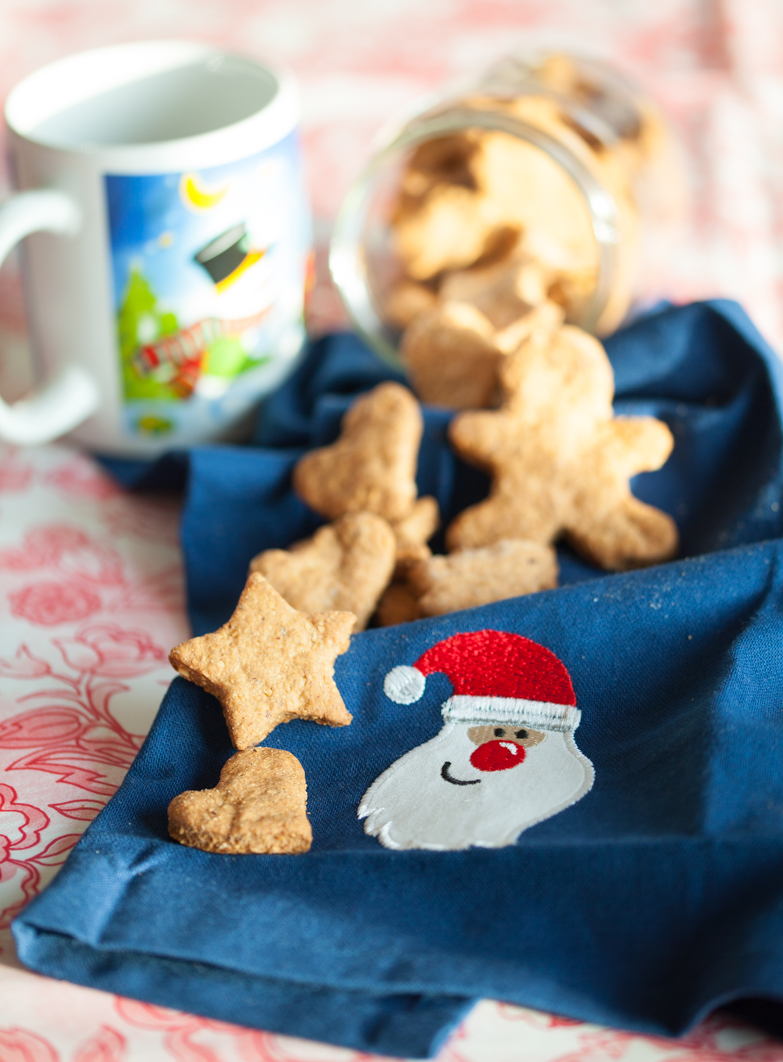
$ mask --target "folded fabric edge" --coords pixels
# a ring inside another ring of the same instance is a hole
[[[770,1037],[783,1041],[783,993],[775,995],[765,987],[754,988],[749,987],[741,991],[729,991],[718,995],[698,1008],[682,1036],[687,1037],[715,1012],[722,1011],[731,1015],[738,1020],[757,1029]]]
[[[478,1000],[461,997],[374,993],[304,985],[245,974],[204,963],[172,959],[124,950],[97,950],[65,934],[43,930],[19,918],[11,925],[20,961],[37,973],[151,1003],[246,1027],[404,1059],[431,1059]]]

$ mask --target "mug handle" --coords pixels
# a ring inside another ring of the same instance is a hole
[[[99,390],[93,376],[80,366],[68,366],[42,390],[9,406],[0,397],[0,439],[19,445],[33,445],[48,442],[71,430],[97,410],[99,402]],[[65,235],[74,235],[79,231],[82,221],[80,208],[72,198],[61,191],[50,189],[40,189],[15,193],[0,208],[0,265],[19,241],[32,233],[44,231]]]

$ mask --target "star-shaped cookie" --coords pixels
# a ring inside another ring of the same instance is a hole
[[[352,721],[333,679],[335,658],[348,649],[355,616],[350,612],[301,613],[289,605],[261,574],[251,573],[231,619],[218,631],[188,640],[172,650],[169,659],[175,669],[185,678],[203,687],[220,701],[233,743],[240,750],[248,749],[263,740],[278,724],[300,718],[332,726],[346,726]]]

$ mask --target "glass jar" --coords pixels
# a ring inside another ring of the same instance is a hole
[[[507,58],[483,76],[439,98],[426,101],[382,132],[375,154],[346,197],[337,220],[330,251],[331,274],[356,329],[379,354],[398,366],[401,331],[418,315],[447,301],[475,301],[500,330],[543,301],[560,303],[568,321],[601,336],[619,326],[633,301],[662,295],[665,265],[685,214],[685,181],[676,146],[663,116],[649,98],[601,63],[556,52]],[[486,299],[488,280],[493,285],[494,301]],[[474,300],[471,291],[485,292]]]

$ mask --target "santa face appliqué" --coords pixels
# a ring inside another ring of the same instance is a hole
[[[591,789],[594,777],[593,765],[575,745],[574,732],[581,718],[567,668],[549,649],[519,635],[498,631],[484,630],[450,637],[427,650],[413,666],[399,665],[386,674],[384,694],[397,703],[408,706],[421,699],[427,675],[443,671],[451,681],[455,692],[441,707],[445,725],[437,736],[398,759],[368,788],[357,811],[365,821],[365,831],[390,849],[456,850],[471,847],[503,847],[514,843],[522,831],[575,803]]]

